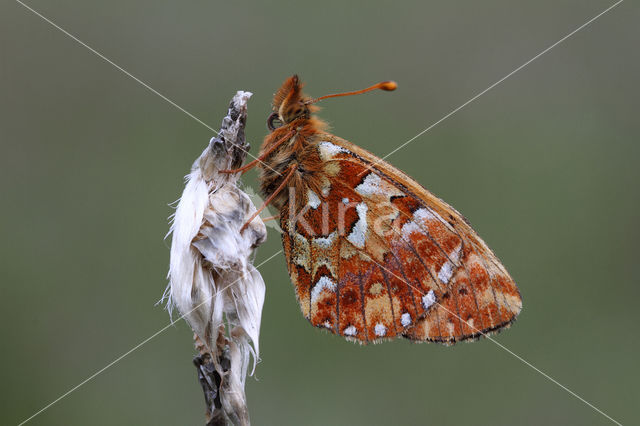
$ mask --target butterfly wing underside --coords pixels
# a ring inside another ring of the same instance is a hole
[[[363,149],[330,134],[325,134],[318,146],[326,177],[321,193],[295,194],[305,199],[304,209],[294,212],[287,203],[281,210],[282,239],[289,271],[303,315],[314,325],[363,343],[401,336],[417,341],[431,341],[450,344],[501,329],[511,324],[521,309],[521,299],[517,287],[501,263],[460,214],[403,173]]]

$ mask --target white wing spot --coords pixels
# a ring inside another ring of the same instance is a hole
[[[331,247],[335,240],[337,235],[335,231],[334,231],[326,237],[318,237],[313,240],[315,244],[316,245],[320,248],[327,249]]]
[[[386,326],[381,323],[377,323],[374,328],[376,336],[377,336],[381,337],[386,335]]]
[[[359,203],[356,207],[359,219],[355,224],[352,231],[347,238],[353,245],[359,248],[363,248],[365,244],[365,237],[367,230],[367,212],[368,208],[365,203]]]
[[[427,310],[436,302],[436,298],[433,290],[430,290],[426,295],[422,297],[422,303],[425,310]]]
[[[332,280],[326,276],[322,276],[316,283],[312,289],[311,294],[311,303],[315,302],[322,291],[326,289],[334,293],[336,289],[336,283]]]
[[[430,211],[424,208],[419,208],[421,209],[416,210],[413,215],[415,220],[432,220],[436,218],[436,216]]]
[[[414,212],[414,219],[431,220],[437,220],[445,226],[450,230],[454,230],[452,226],[449,222],[445,221],[443,217],[436,212],[426,209],[422,208]]]
[[[343,334],[347,336],[354,336],[357,334],[357,330],[355,326],[352,325],[347,327],[343,330]]]
[[[401,324],[405,327],[406,327],[411,324],[411,317],[409,313],[403,313],[401,317]]]
[[[419,225],[429,220],[437,219],[436,218],[433,213],[427,209],[423,208],[420,208],[413,213],[413,220],[408,222],[403,225],[402,229],[402,233],[405,238],[407,238],[412,234],[417,232],[426,235],[427,233],[424,228]]]
[[[453,269],[455,265],[454,261],[460,260],[459,259],[461,249],[461,245],[458,245],[455,250],[451,254],[450,259],[445,262],[438,273],[438,279],[443,283],[447,285],[453,274]]]
[[[362,183],[355,188],[355,191],[364,196],[370,196],[378,194],[385,194],[381,186],[382,182],[380,176],[374,173],[369,173],[365,178]]]
[[[332,329],[333,328],[331,323],[328,320],[323,323],[323,326],[328,329]]]
[[[350,201],[349,198],[343,198],[342,201],[343,204],[348,205]]]
[[[307,203],[311,208],[315,209],[319,206],[321,202],[318,196],[314,191],[310,190],[308,190],[308,203]]]
[[[402,233],[405,238],[409,238],[410,235],[417,232],[419,233],[423,233],[424,235],[424,232],[416,222],[412,220],[406,223],[402,226]]]
[[[319,142],[319,151],[322,158],[326,161],[332,159],[336,155],[343,152],[348,153],[350,152],[344,148],[327,141]]]
[[[442,267],[439,272],[438,275],[439,280],[443,283],[446,284],[448,283],[453,273],[453,266],[451,262],[447,261]]]

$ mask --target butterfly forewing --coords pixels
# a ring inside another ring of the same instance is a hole
[[[499,329],[511,323],[522,307],[517,287],[500,263],[459,213],[398,170],[364,150],[330,134],[322,134],[316,145],[324,170],[321,191],[295,195],[304,199],[303,208],[292,208],[292,199],[281,208],[282,237],[290,273],[303,314],[313,325],[364,343],[401,335],[413,340],[452,343]]]

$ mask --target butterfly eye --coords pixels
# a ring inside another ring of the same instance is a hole
[[[274,112],[274,113],[270,114],[267,120],[267,126],[270,131],[273,131],[277,128],[282,126],[282,124],[283,124],[279,118],[278,114]]]

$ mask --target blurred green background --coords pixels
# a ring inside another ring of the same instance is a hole
[[[165,288],[168,263],[167,218],[183,187],[183,178],[213,133],[14,1],[0,5],[0,95],[1,279],[0,424],[17,424],[169,323],[167,312],[155,305]],[[523,295],[524,309],[516,325],[495,339],[624,424],[637,423],[640,276],[637,242],[640,236],[639,145],[640,5],[628,0],[388,159],[465,214],[515,277]],[[310,96],[357,89],[387,78],[398,81],[399,91],[323,102],[321,116],[330,122],[334,133],[383,156],[612,4],[604,1],[313,2],[184,2],[115,0],[104,2],[30,0],[29,5],[216,129],[233,94],[240,89],[252,91],[247,132],[254,155],[264,135],[271,95],[288,75],[299,72]],[[422,425],[611,424],[608,420],[488,340],[448,347],[399,341],[363,348],[311,327],[299,312],[281,254],[260,268],[267,285],[261,336],[262,362],[246,384],[252,420],[255,425],[393,424]],[[32,425],[202,425],[205,405],[191,362],[194,352],[189,327],[182,321],[158,335],[31,421]],[[274,232],[258,252],[257,264],[281,248],[279,236]],[[255,171],[246,176],[246,184],[257,188]]]

